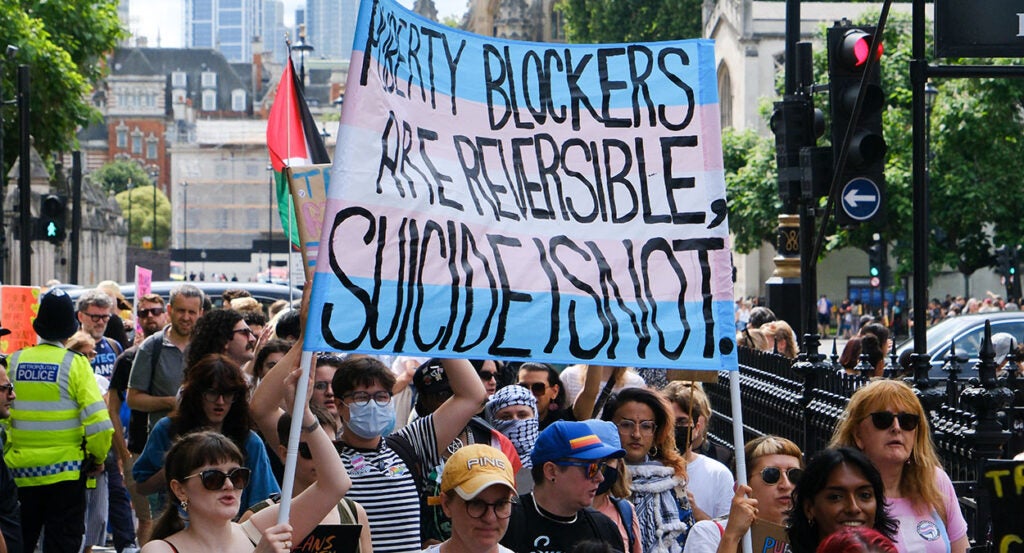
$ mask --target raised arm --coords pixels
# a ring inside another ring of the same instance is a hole
[[[301,422],[304,429],[316,424],[316,428],[309,432],[302,430],[302,438],[309,447],[313,460],[317,467],[317,481],[292,500],[289,520],[295,536],[306,536],[319,524],[330,510],[336,508],[338,503],[351,487],[351,480],[330,438],[306,404]],[[281,507],[276,504],[254,514],[250,520],[256,527],[262,531],[275,524]],[[279,386],[286,389],[286,393],[294,393],[300,370],[293,370],[286,379],[286,386]]]
[[[586,372],[586,375],[583,388],[577,396],[572,407],[574,418],[579,421],[583,421],[592,418],[592,414],[601,388],[603,377],[606,372],[615,375],[617,371],[625,369],[591,365],[583,368]]]
[[[254,392],[250,405],[250,413],[262,434],[264,440],[270,447],[275,452],[279,442],[277,434],[277,422],[284,411],[282,407],[285,403],[286,387],[281,385],[292,371],[299,367],[302,352],[303,340],[301,334],[298,340],[278,363],[265,374]]]
[[[443,359],[442,364],[454,395],[447,400],[433,413],[433,423],[439,455],[443,456],[449,445],[462,431],[472,417],[481,410],[487,396],[482,382],[469,361],[464,359]]]

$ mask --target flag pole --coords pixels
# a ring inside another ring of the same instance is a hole
[[[289,519],[294,482],[304,411],[307,400],[307,390],[310,377],[310,368],[312,364],[313,352],[303,351],[301,355],[300,366],[302,370],[296,386],[296,391],[294,401],[283,476],[281,501],[277,524],[287,523]]]

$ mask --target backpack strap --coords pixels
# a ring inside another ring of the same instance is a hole
[[[354,501],[348,498],[343,498],[337,505],[337,509],[340,517],[341,523],[347,525],[358,524],[358,518]]]
[[[120,355],[123,351],[123,346],[117,341],[105,336],[101,337],[113,351],[114,351],[116,355]]]
[[[628,538],[628,550],[632,552],[636,539],[633,526],[633,506],[626,500],[609,496],[610,499],[615,506],[622,522]]]

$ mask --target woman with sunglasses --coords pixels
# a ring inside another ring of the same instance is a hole
[[[792,495],[793,506],[789,513],[787,533],[793,553],[815,553],[819,544],[829,536],[841,529],[863,527],[875,529],[891,540],[897,532],[898,525],[887,505],[882,476],[866,455],[853,448],[839,447],[820,451],[810,462],[797,483]]]
[[[902,382],[893,380],[879,380],[855,391],[832,438],[831,445],[853,447],[863,451],[881,473],[892,514],[899,522],[899,533],[893,538],[900,552],[912,551],[964,553],[968,548],[967,527],[950,478],[942,468],[934,447],[926,415],[912,388]]]
[[[632,480],[632,498],[640,524],[642,551],[681,551],[688,531],[695,522],[686,486],[687,481],[686,462],[676,449],[674,434],[674,414],[666,398],[657,392],[643,388],[627,388],[609,400],[604,409],[602,419],[613,422],[618,428],[621,443],[626,452],[625,461]]]
[[[132,469],[140,493],[153,494],[162,491],[166,486],[164,456],[176,437],[200,430],[211,430],[226,435],[244,454],[244,464],[252,472],[249,484],[242,493],[241,502],[235,505],[238,516],[251,505],[281,492],[272,472],[264,444],[252,430],[247,399],[248,388],[242,372],[238,365],[225,355],[212,354],[202,358],[186,371],[177,408],[167,417],[157,422],[149,436],[145,448]]]
[[[240,504],[240,496],[251,480],[251,471],[243,465],[242,454],[233,441],[218,432],[201,431],[183,436],[168,451],[165,468],[168,481],[167,489],[176,504],[162,514],[154,527],[153,538],[142,550],[147,553],[170,553],[204,551],[236,552],[253,551],[259,553],[291,551],[293,542],[303,538],[335,507],[352,484],[328,437],[310,411],[305,409],[302,430],[312,455],[322,469],[319,479],[291,501],[289,523],[277,524],[279,505],[274,505],[260,511],[242,524],[232,522]]]
[[[744,535],[755,521],[760,519],[783,527],[786,516],[792,505],[791,494],[802,473],[803,463],[801,449],[789,439],[773,436],[762,436],[747,443],[744,449],[748,485],[738,485],[727,517],[697,522],[688,534],[684,553],[734,553]]]

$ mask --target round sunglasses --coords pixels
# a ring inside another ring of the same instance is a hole
[[[222,471],[218,469],[208,469],[186,476],[183,480],[198,476],[204,488],[211,491],[217,491],[222,489],[226,480],[230,480],[234,489],[244,489],[249,481],[251,474],[251,469],[244,467],[236,467],[227,472]]]
[[[886,411],[872,413],[869,415],[874,426],[879,430],[887,430],[891,428],[894,420],[898,421],[900,428],[907,431],[911,431],[917,428],[920,421],[919,415],[908,413],[900,413],[898,414]]]
[[[762,469],[760,473],[761,478],[766,484],[773,485],[777,484],[781,479],[783,472],[785,473],[787,478],[792,485],[796,485],[802,476],[803,470],[799,468],[790,468],[784,471],[783,470],[778,467],[770,466]]]

